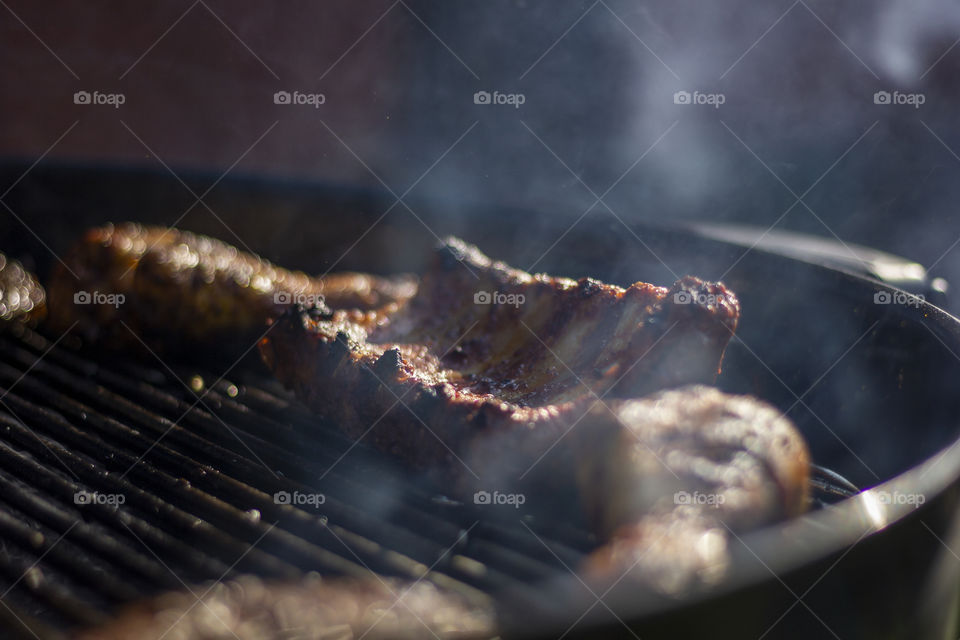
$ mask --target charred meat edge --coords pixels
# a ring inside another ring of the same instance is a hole
[[[141,349],[141,342],[161,352],[188,351],[197,347],[239,355],[262,335],[270,318],[276,317],[297,303],[309,302],[336,308],[372,309],[390,305],[410,297],[416,289],[416,280],[411,276],[382,277],[350,272],[331,274],[320,279],[278,267],[263,258],[242,251],[219,240],[181,230],[128,223],[90,229],[66,254],[62,264],[55,265],[48,287],[50,313],[48,325],[53,332],[62,332],[76,323],[74,330],[87,340],[108,347]]]
[[[736,327],[740,303],[724,286],[685,276],[668,289],[640,282],[625,289],[586,278],[580,280],[528,274],[492,260],[464,242],[450,238],[439,248],[414,297],[396,308],[380,311],[295,309],[280,318],[259,346],[266,365],[312,409],[329,418],[351,437],[364,439],[420,470],[428,470],[461,495],[502,484],[514,486],[529,467],[580,418],[597,398],[635,397],[679,385],[714,382],[725,347]],[[569,462],[561,455],[548,455],[525,480],[544,475],[556,481],[570,476],[561,469]],[[497,292],[500,299],[521,300],[522,304],[482,304],[474,300],[478,292]]]

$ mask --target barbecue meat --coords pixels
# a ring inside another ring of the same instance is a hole
[[[196,587],[192,591],[171,593],[130,607],[116,619],[101,627],[80,633],[76,640],[278,640],[309,639],[338,640],[409,640],[426,638],[487,639],[495,635],[492,609],[488,606],[473,604],[422,581],[413,585],[395,580],[372,578],[365,580],[307,578],[300,582],[270,584],[250,575],[228,582]]]
[[[381,311],[297,309],[281,317],[259,346],[266,365],[311,408],[331,419],[355,439],[364,438],[420,470],[429,470],[456,493],[527,486],[549,486],[556,494],[572,488],[570,448],[551,449],[582,418],[597,397],[635,397],[666,388],[715,380],[725,346],[736,327],[740,308],[735,296],[721,285],[685,277],[668,289],[639,282],[625,289],[586,278],[577,281],[543,275],[532,275],[490,260],[476,248],[451,238],[440,247],[415,296],[405,304]]]
[[[8,321],[15,320],[32,322],[44,316],[46,307],[46,298],[44,290],[33,275],[25,269],[18,261],[10,259],[0,252],[0,321]]]
[[[378,447],[435,476],[452,493],[482,503],[493,493],[523,493],[527,501],[579,496],[578,507],[603,545],[591,555],[583,573],[594,579],[615,581],[634,565],[644,586],[673,594],[724,575],[729,531],[742,531],[802,512],[807,506],[809,455],[801,435],[779,411],[753,398],[729,395],[698,383],[712,382],[740,314],[737,299],[723,287],[687,276],[668,289],[638,282],[626,289],[587,279],[577,281],[524,273],[492,261],[475,248],[451,238],[440,249],[413,299],[383,312],[299,308],[284,315],[259,345],[266,364],[307,404],[357,439],[368,438]]]
[[[591,556],[584,573],[605,579],[635,564],[658,591],[673,591],[723,574],[729,532],[759,526],[800,512],[806,507],[809,457],[801,437],[782,414],[755,399],[727,395],[701,384],[713,382],[739,317],[739,302],[723,285],[685,276],[668,288],[637,282],[626,289],[587,278],[578,280],[525,273],[493,260],[458,239],[445,240],[418,286],[412,278],[385,279],[356,273],[316,279],[282,269],[214,240],[180,231],[127,226],[94,230],[66,257],[69,268],[59,270],[50,286],[53,327],[76,321],[92,337],[129,343],[130,328],[152,345],[248,341],[262,335],[268,319],[274,322],[259,344],[264,363],[306,403],[357,440],[367,438],[377,447],[434,476],[454,495],[469,498],[473,492],[523,492],[533,499],[551,494],[569,505],[573,496],[603,546]],[[77,291],[121,296],[117,305],[71,304]],[[347,600],[369,598],[370,584],[338,590]]]
[[[571,446],[582,452],[577,469],[581,502],[600,538],[610,542],[591,556],[586,574],[619,578],[623,568],[635,566],[638,574],[662,591],[673,591],[722,575],[730,532],[746,531],[802,512],[807,508],[810,459],[806,444],[792,423],[776,409],[752,397],[728,395],[710,387],[697,386],[657,393],[646,398],[593,406],[579,429],[571,435]]]
[[[76,330],[89,340],[120,347],[141,346],[131,331],[154,349],[169,351],[200,347],[239,354],[255,343],[267,327],[267,321],[297,303],[322,303],[332,308],[374,309],[406,299],[416,291],[416,280],[406,276],[384,278],[358,273],[340,273],[318,278],[280,268],[265,260],[208,237],[174,229],[147,227],[129,223],[92,229],[66,254],[63,265],[56,265],[48,287],[51,330],[62,331],[78,321]]]

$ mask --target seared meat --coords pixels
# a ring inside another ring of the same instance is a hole
[[[625,289],[586,279],[578,281],[524,273],[491,261],[472,247],[451,239],[440,250],[414,297],[405,305],[383,312],[296,310],[284,315],[260,346],[266,364],[312,408],[329,417],[355,439],[369,437],[374,445],[434,475],[453,493],[466,498],[474,491],[579,497],[579,507],[604,545],[592,555],[584,572],[597,579],[616,579],[634,564],[648,587],[673,592],[723,575],[729,531],[746,530],[805,510],[810,460],[804,442],[791,423],[775,409],[753,398],[728,395],[703,385],[663,391],[640,400],[626,399],[681,385],[713,381],[740,312],[736,298],[721,285],[684,277],[669,289],[639,283]]]
[[[363,637],[367,640],[409,640],[427,638],[486,639],[495,636],[492,610],[489,606],[468,604],[463,598],[442,592],[426,581],[413,585],[395,580],[373,578],[361,580],[308,578],[296,583],[268,583],[250,575],[229,582],[197,587],[190,592],[171,593],[133,606],[105,626],[80,633],[76,640],[273,640],[308,639],[349,640]]]
[[[132,337],[121,321],[151,345],[225,343],[256,339],[270,318],[276,323],[258,345],[266,365],[307,404],[358,440],[368,438],[375,446],[436,477],[452,494],[469,498],[474,491],[574,497],[604,546],[591,557],[586,572],[603,578],[635,564],[660,591],[722,574],[728,534],[798,513],[805,509],[809,461],[802,438],[782,414],[758,401],[699,386],[670,391],[664,389],[713,382],[739,317],[739,301],[722,285],[687,276],[667,288],[639,282],[625,289],[586,278],[577,280],[525,273],[489,259],[475,248],[453,238],[439,248],[419,287],[410,277],[392,280],[347,273],[316,280],[277,267],[214,240],[183,232],[130,226],[94,230],[67,257],[76,279],[59,272],[50,286],[54,328],[77,320],[90,337],[130,343]],[[76,291],[124,296],[116,306],[72,304]]]
[[[407,304],[382,311],[300,309],[284,315],[259,347],[266,363],[309,407],[330,418],[354,438],[368,437],[373,444],[418,468],[438,473],[443,483],[462,495],[477,490],[540,484],[536,476],[546,476],[553,490],[562,492],[572,464],[566,447],[539,459],[584,415],[597,396],[637,396],[677,385],[713,382],[724,350],[738,322],[739,304],[726,288],[687,276],[668,289],[639,282],[626,289],[588,279],[574,280],[529,274],[492,261],[475,248],[451,238],[438,251],[415,296]]]
[[[90,230],[64,258],[69,270],[57,264],[48,287],[51,329],[61,332],[78,320],[77,331],[86,338],[120,346],[140,346],[130,330],[154,348],[168,351],[201,346],[239,355],[263,333],[268,321],[296,303],[319,303],[334,308],[374,309],[409,298],[417,287],[413,277],[382,278],[365,274],[343,273],[316,278],[277,267],[266,260],[241,251],[221,241],[175,229],[145,227],[130,223]]]
[[[590,449],[580,465],[578,483],[596,529],[607,535],[642,515],[684,504],[708,507],[734,529],[748,529],[780,517],[796,515],[806,509],[810,459],[804,441],[792,423],[776,409],[752,397],[728,395],[712,387],[694,386],[654,394],[642,399],[594,405],[571,438],[574,447]]]
[[[592,555],[587,568],[588,575],[619,577],[623,568],[636,565],[637,573],[661,590],[677,590],[692,582],[707,581],[722,574],[729,531],[746,531],[804,511],[808,502],[809,454],[803,438],[787,418],[772,407],[752,397],[727,395],[713,388],[698,386],[658,393],[640,400],[623,401],[605,406],[595,405],[571,438],[571,446],[581,452],[577,469],[581,500],[600,538],[611,542]]]
[[[46,307],[45,292],[34,276],[25,269],[18,261],[9,259],[0,252],[0,321],[18,320],[23,321],[35,321],[45,314]]]

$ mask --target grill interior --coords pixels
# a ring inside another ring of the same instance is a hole
[[[55,637],[70,629],[101,622],[121,605],[157,593],[248,572],[282,580],[313,570],[325,575],[364,575],[369,572],[429,581],[478,602],[497,592],[508,592],[512,605],[547,610],[546,594],[535,585],[565,578],[593,545],[591,537],[577,521],[516,510],[509,506],[483,507],[455,502],[362,443],[355,444],[295,402],[250,356],[221,375],[192,365],[153,364],[84,351],[69,338],[56,342],[19,324],[0,328],[0,584],[0,626],[25,637]],[[839,476],[818,467],[812,487],[815,507],[835,502],[856,490]],[[323,493],[324,504],[276,504],[275,492]],[[80,492],[125,496],[122,504],[76,498]]]
[[[475,599],[509,587],[512,597],[540,598],[531,584],[565,573],[591,545],[589,535],[572,524],[513,514],[500,518],[479,508],[444,499],[362,444],[355,445],[305,411],[252,363],[241,364],[224,376],[191,368],[100,359],[19,326],[0,333],[0,547],[0,592],[10,609],[3,614],[44,633],[96,623],[127,601],[194,583],[244,573],[287,579],[307,571],[361,576],[367,572],[426,579]],[[322,506],[275,504],[274,492],[323,493]],[[92,502],[77,504],[76,493],[123,494],[124,504]]]

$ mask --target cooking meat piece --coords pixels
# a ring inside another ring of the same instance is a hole
[[[574,489],[570,448],[551,449],[581,419],[597,396],[632,397],[684,384],[713,382],[724,350],[737,324],[740,304],[725,287],[686,276],[668,289],[638,282],[626,289],[585,278],[578,281],[523,272],[490,260],[474,247],[450,238],[438,251],[415,296],[408,303],[380,311],[296,309],[284,315],[259,346],[267,366],[312,409],[330,418],[355,439],[367,437],[375,446],[435,475],[456,493],[469,496],[472,490],[548,486],[556,495]]]
[[[356,273],[340,273],[318,278],[280,268],[265,260],[208,237],[174,229],[147,227],[129,223],[92,229],[69,251],[64,260],[69,269],[57,264],[48,287],[51,330],[62,331],[78,320],[77,331],[89,340],[121,347],[140,346],[130,329],[155,349],[174,351],[201,346],[239,355],[263,333],[269,320],[296,303],[317,302],[333,308],[376,309],[409,298],[416,289],[416,280],[407,276],[388,278]]]
[[[741,532],[798,514],[807,509],[810,459],[806,444],[792,423],[776,409],[752,397],[728,395],[710,387],[695,386],[602,406],[596,403],[571,438],[571,446],[582,452],[577,469],[581,501],[601,540],[611,541],[591,556],[586,574],[619,578],[624,568],[636,565],[636,573],[662,591],[675,591],[693,583],[706,582],[722,574],[730,531]]]
[[[809,456],[803,438],[779,411],[753,398],[728,395],[705,385],[659,390],[713,380],[739,314],[737,299],[721,285],[686,277],[667,289],[640,283],[625,289],[592,281],[533,276],[494,262],[460,241],[448,239],[410,302],[385,312],[335,311],[299,308],[284,315],[260,345],[266,364],[306,403],[356,439],[369,437],[374,445],[435,476],[451,492],[467,499],[475,491],[561,496],[562,500],[579,495],[579,506],[603,546],[591,555],[583,572],[595,580],[616,580],[635,564],[642,585],[673,594],[724,575],[729,531],[742,531],[802,512],[807,506]]]
[[[806,510],[810,460],[806,445],[798,431],[780,411],[753,397],[728,395],[712,387],[693,386],[657,393],[642,399],[594,405],[571,437],[572,445],[588,452],[579,468],[578,483],[594,527],[606,535],[646,514],[671,510],[678,505],[707,506],[709,513],[717,514],[733,529],[744,530]]]
[[[0,321],[7,321],[16,320],[33,322],[43,317],[46,309],[46,298],[44,290],[33,275],[25,269],[18,261],[10,259],[0,252]]]
[[[428,638],[487,639],[495,635],[492,609],[488,606],[468,603],[464,598],[440,591],[435,586],[422,581],[413,585],[396,580],[372,578],[365,580],[307,578],[300,582],[271,584],[252,576],[244,576],[229,582],[196,587],[190,592],[170,593],[130,607],[117,618],[101,627],[81,632],[75,640],[275,640],[310,639],[335,640],[408,640]]]

